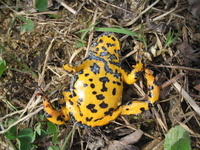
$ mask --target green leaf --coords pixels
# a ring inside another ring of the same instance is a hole
[[[6,62],[3,58],[3,60],[0,60],[0,78],[4,72],[7,68],[6,67]]]
[[[95,31],[108,32],[120,33],[123,34],[128,35],[139,38],[139,37],[136,33],[129,30],[125,28],[119,27],[121,26],[115,26],[119,28],[96,28],[94,29]]]
[[[74,47],[76,48],[83,47],[87,46],[82,42],[78,41],[75,42],[77,43]]]
[[[50,150],[60,150],[60,148],[58,146],[54,145],[51,146],[47,149]]]
[[[58,139],[58,136],[59,132],[57,132],[53,134],[52,140],[53,144],[58,144],[60,142],[56,139]]]
[[[17,138],[16,134],[17,130],[17,126],[14,126],[10,128],[9,131],[5,133],[5,135],[8,139],[13,140]]]
[[[40,122],[36,124],[35,131],[39,134],[37,135],[41,135],[41,123]]]
[[[190,144],[190,140],[189,133],[183,128],[179,125],[180,126],[177,126],[173,128],[171,128],[165,137],[165,139],[164,146],[165,150],[191,150]]]
[[[35,139],[34,133],[33,133],[32,129],[28,128],[25,128],[25,129],[19,132],[18,137],[19,140],[24,140],[22,141],[26,140],[28,142],[32,143]]]
[[[35,7],[36,7],[38,11],[46,11],[48,5],[48,1],[46,0],[36,0]]]
[[[32,22],[32,20],[29,19],[27,19],[23,17],[20,17],[20,19],[22,19],[26,24],[23,25],[20,30],[20,32],[27,31],[27,32],[30,32],[34,28],[34,23]],[[22,18],[23,18],[23,19]]]
[[[51,122],[48,122],[47,125],[47,134],[51,135],[52,134],[53,134],[58,130],[56,125]]]
[[[19,150],[30,150],[31,146],[30,141],[26,140],[28,139],[23,138],[21,139],[17,139],[17,141],[19,146]]]

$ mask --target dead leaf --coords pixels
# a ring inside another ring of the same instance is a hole
[[[137,142],[141,137],[143,134],[144,133],[140,130],[139,130],[135,131],[135,132],[124,137],[117,141],[118,140],[111,141],[110,144],[103,150],[140,150],[135,146],[131,144],[133,144]]]
[[[178,45],[177,44],[177,48],[180,52],[180,53],[182,56],[184,60],[184,64],[187,65],[189,65],[192,61],[197,62],[200,60],[198,58],[200,54],[198,51],[199,50],[193,50],[193,49],[187,42],[183,42],[181,43]]]
[[[190,5],[189,10],[196,18],[200,19],[200,5],[199,0],[188,0],[188,1]]]
[[[194,89],[198,90],[199,92],[200,90],[200,84],[199,84],[195,86],[194,85]]]

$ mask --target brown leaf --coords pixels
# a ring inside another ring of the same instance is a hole
[[[196,18],[200,19],[200,5],[199,0],[188,0],[188,1],[190,5],[189,10]]]
[[[194,85],[194,89],[198,90],[199,92],[200,90],[200,84],[199,84],[195,86]]]
[[[198,56],[199,58],[199,52],[198,54],[197,50],[193,50],[193,49],[187,42],[184,42],[180,43],[178,46],[177,44],[177,49],[179,50],[181,55],[182,55],[184,60],[184,64],[187,65],[191,63],[192,61],[197,62],[199,61]]]

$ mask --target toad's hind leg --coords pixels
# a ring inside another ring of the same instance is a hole
[[[154,76],[153,75],[149,69],[145,69],[145,77],[147,80],[148,97],[149,98],[145,101],[140,101],[138,100],[129,102],[126,104],[122,106],[122,110],[121,115],[123,115],[138,114],[145,110],[148,110],[151,105],[152,105],[158,100],[160,92],[160,87],[157,85],[156,85]]]
[[[45,112],[45,115],[48,120],[53,123],[60,125],[65,124],[69,119],[70,118],[66,107],[66,103],[64,99],[63,98],[59,100],[60,108],[60,112],[59,110],[55,110],[52,105],[50,101],[45,95],[41,94],[41,96],[42,96],[44,100],[43,99],[43,104]]]

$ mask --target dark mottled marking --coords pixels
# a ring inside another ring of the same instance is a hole
[[[101,39],[99,39],[98,43],[102,43],[105,42]]]
[[[120,62],[116,62],[112,60],[108,62],[116,66],[121,67],[121,62],[119,61]],[[118,59],[119,59],[119,58],[118,57]]]
[[[91,83],[90,86],[91,88],[95,88],[95,84]]]
[[[89,81],[92,82],[93,80],[94,79],[90,78]]]
[[[97,95],[96,94],[96,98],[99,100],[102,100],[106,98],[101,94]]]
[[[121,78],[122,74],[118,72],[118,70],[116,68],[114,75],[115,78]]]
[[[126,108],[126,111],[129,111],[129,108]]]
[[[80,112],[80,116],[83,116],[83,114],[84,113]]]
[[[109,55],[109,53],[107,52],[101,52],[100,55],[101,57]]]
[[[95,108],[94,110],[95,104],[89,104],[86,106],[92,113],[96,113],[97,111]]]
[[[90,122],[91,120],[92,122],[93,117],[87,118],[89,117],[86,117],[86,121]]]
[[[154,86],[150,85],[149,86],[148,91],[152,91],[154,88]]]
[[[100,80],[99,81],[103,82],[101,91],[104,92],[106,92],[108,88],[107,88],[105,84],[107,84],[105,83],[111,81],[107,78],[109,77],[102,77],[98,79]]]
[[[95,56],[93,52],[91,51],[89,54],[89,55],[86,60],[88,59],[89,60],[96,60],[100,61],[104,63],[104,70],[108,73],[112,74],[113,72],[113,71],[110,67],[109,69],[108,62],[108,61],[101,57]]]
[[[92,94],[95,95],[98,93],[95,91],[93,91]]]
[[[86,77],[89,76],[89,73],[86,73],[85,75]]]
[[[83,102],[83,98],[80,98],[79,97],[78,102],[82,103],[80,102]]]
[[[148,97],[152,98],[153,97],[153,93],[152,92],[148,92]]]
[[[111,37],[112,40],[115,41],[116,41],[116,38],[115,37]]]
[[[87,84],[83,84],[83,87],[87,87],[89,85]]]
[[[102,108],[107,108],[108,106],[108,104],[103,101],[99,106]]]
[[[154,105],[152,103],[148,103],[148,107],[150,108]]]
[[[103,119],[103,117],[101,118],[99,118],[93,121],[95,122]]]
[[[55,119],[58,121],[63,121],[63,118],[60,116],[59,116]]]
[[[117,59],[116,55],[114,54],[110,54],[109,59],[112,60]]]
[[[69,99],[70,105],[73,105],[73,102],[70,100]]]
[[[106,115],[110,115],[111,117],[114,110],[114,108],[111,108],[107,111],[103,113]]]
[[[90,66],[91,71],[95,74],[99,74],[100,70],[100,67],[95,63],[94,62],[92,66]]]
[[[112,95],[116,95],[116,88],[113,88],[112,93]]]
[[[99,48],[96,48],[96,51],[99,51]]]
[[[113,84],[116,84],[120,86],[121,84],[121,82],[113,81]]]
[[[107,47],[111,47],[115,46],[115,44],[107,43],[106,42]]]
[[[143,107],[139,109],[143,112],[145,111],[145,108],[144,109]]]
[[[52,116],[46,112],[44,113],[46,114],[44,114],[46,118],[52,118]]]
[[[102,50],[107,51],[107,48],[103,46],[102,47],[101,46]]]

